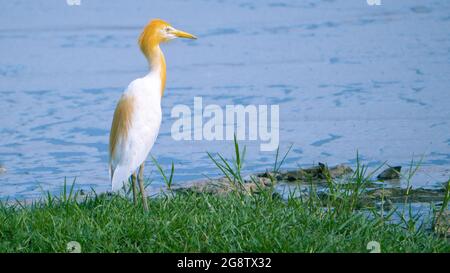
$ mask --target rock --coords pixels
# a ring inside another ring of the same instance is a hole
[[[0,165],[0,174],[5,173],[7,170],[3,165]]]
[[[447,237],[450,236],[450,209],[449,211],[448,209],[441,212],[437,212],[436,219],[434,225],[434,230],[437,234],[442,235]]]
[[[400,178],[401,166],[396,166],[394,167],[390,167],[381,172],[377,177],[380,180],[387,180],[398,179]]]
[[[353,173],[353,169],[348,166],[344,164],[340,164],[338,165],[330,168],[329,171],[331,177],[333,178],[337,178]]]
[[[241,185],[238,183],[232,183],[225,177],[221,177],[223,178],[210,179],[194,181],[186,185],[181,186],[173,188],[174,191],[179,193],[186,192],[204,193],[218,195],[225,195],[230,193],[234,191],[238,191],[242,193],[249,194],[257,193],[261,190],[271,186],[272,184],[271,179],[266,177],[254,177],[253,176],[254,180],[250,179],[243,181],[245,182]]]
[[[302,168],[292,171],[282,172],[275,174],[270,172],[266,172],[257,176],[262,177],[266,178],[271,177],[275,177],[277,181],[292,182],[322,182],[329,178],[334,179],[342,177],[348,174],[353,173],[353,171],[350,167],[343,164],[328,168],[324,163],[317,164],[319,165],[308,168]]]
[[[279,181],[283,180],[283,177],[288,173],[284,171],[285,172],[276,173],[276,174],[272,172],[267,171],[261,174],[257,174],[257,177],[269,178],[273,178],[274,180]]]

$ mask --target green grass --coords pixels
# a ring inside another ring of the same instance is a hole
[[[380,242],[381,252],[450,252],[450,244],[447,238],[439,237],[431,232],[432,219],[427,223],[418,224],[419,218],[414,215],[393,225],[391,217],[395,214],[405,216],[394,210],[386,212],[374,207],[361,207],[358,201],[371,175],[364,166],[358,165],[354,174],[345,185],[328,179],[328,194],[324,197],[311,185],[308,195],[298,198],[293,193],[285,200],[274,193],[274,186],[262,189],[257,194],[245,192],[244,181],[241,174],[245,152],[241,152],[236,141],[234,159],[230,161],[219,155],[208,155],[229,180],[235,191],[224,196],[188,192],[176,193],[171,190],[174,169],[173,164],[169,176],[165,175],[163,169],[155,162],[170,190],[167,194],[149,200],[150,212],[144,212],[141,204],[134,205],[129,195],[118,195],[96,194],[82,197],[71,188],[65,187],[59,198],[49,195],[44,199],[28,205],[0,203],[0,252],[66,252],[67,242],[79,241],[83,252],[368,252],[367,244],[372,241]],[[286,156],[278,161],[278,151],[272,173],[277,173]],[[447,197],[444,206],[449,202]]]
[[[103,195],[77,202],[73,200],[38,203],[23,208],[3,205],[0,210],[0,252],[65,252],[68,241],[76,241],[81,244],[83,252],[366,252],[367,242],[378,241],[383,252],[450,252],[450,246],[447,240],[438,237],[424,230],[411,231],[398,225],[388,224],[378,220],[370,220],[362,214],[354,213],[332,214],[318,207],[314,208],[299,199],[291,199],[287,202],[277,198],[268,198],[264,195],[242,198],[236,195],[222,197],[210,195],[194,194],[182,194],[172,197],[160,197],[149,200],[150,212],[144,213],[141,207],[136,207],[126,198],[118,196],[110,197]]]

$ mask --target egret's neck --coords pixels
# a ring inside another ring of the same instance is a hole
[[[166,64],[164,55],[158,44],[158,46],[152,48],[147,52],[146,57],[148,61],[149,65],[150,73],[151,74],[155,73],[159,75],[161,82],[161,96],[163,96],[164,92],[165,85],[166,79]]]

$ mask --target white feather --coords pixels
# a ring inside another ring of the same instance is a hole
[[[118,191],[128,179],[133,172],[145,161],[150,151],[156,140],[159,130],[162,118],[161,107],[161,83],[159,70],[150,72],[147,76],[132,81],[124,93],[124,96],[132,96],[134,99],[133,112],[130,126],[126,139],[119,139],[117,146],[111,160],[110,171],[112,187],[112,191]]]

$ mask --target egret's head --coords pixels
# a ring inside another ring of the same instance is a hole
[[[150,49],[153,48],[161,43],[167,42],[175,38],[180,38],[197,39],[194,35],[188,33],[174,28],[168,23],[160,19],[153,19],[149,23],[144,29],[139,39],[139,43],[142,51],[145,53]]]

